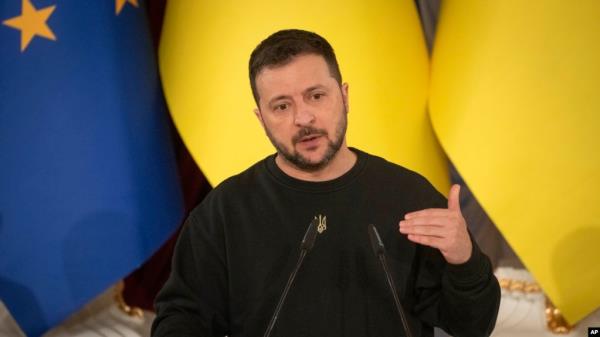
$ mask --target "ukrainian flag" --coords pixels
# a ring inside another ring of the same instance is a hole
[[[595,0],[569,2],[556,0],[532,1],[492,1],[446,1],[441,9],[433,55],[430,106],[433,127],[444,149],[480,203],[549,297],[572,325],[600,306],[600,271],[597,267],[600,260],[600,195],[600,96],[597,91],[600,75],[600,2]]]

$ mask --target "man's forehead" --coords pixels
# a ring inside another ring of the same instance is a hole
[[[283,65],[265,67],[256,75],[256,86],[260,101],[267,104],[276,100],[305,93],[316,88],[329,88],[338,84],[331,72],[328,65],[325,60],[321,55],[313,54],[303,54],[294,57]]]

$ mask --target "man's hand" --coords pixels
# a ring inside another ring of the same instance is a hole
[[[416,243],[433,247],[439,249],[442,254],[448,263],[453,264],[461,264],[467,262],[471,256],[472,244],[470,237],[467,231],[466,221],[461,213],[459,199],[460,185],[454,184],[450,190],[447,209],[427,209],[406,214],[404,220],[400,221],[399,226],[400,233],[407,235],[408,239]]]

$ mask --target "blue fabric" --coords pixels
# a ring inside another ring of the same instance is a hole
[[[67,317],[88,301],[140,265],[175,231],[183,216],[183,204],[171,142],[168,116],[163,99],[145,8],[126,4],[120,14],[115,14],[115,1],[31,0],[37,10],[54,4],[57,8],[46,22],[56,37],[56,42],[36,35],[24,51],[20,50],[21,32],[0,23],[0,297],[21,327],[30,336],[38,336]],[[0,22],[21,15],[22,0],[3,0],[0,4]]]

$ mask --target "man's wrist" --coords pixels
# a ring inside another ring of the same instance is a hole
[[[484,255],[473,241],[472,243],[471,255],[467,261],[461,264],[452,264],[448,263],[446,271],[448,277],[453,284],[462,287],[467,287],[478,282],[490,272],[491,266],[489,261],[485,255]]]

